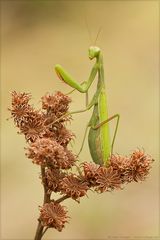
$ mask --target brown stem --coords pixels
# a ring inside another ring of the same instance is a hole
[[[41,166],[41,171],[42,181],[44,189],[44,197],[43,204],[50,202],[50,196],[51,195],[47,194],[47,186],[45,178],[45,167],[43,166]],[[45,232],[43,232],[44,226],[43,227],[39,218],[38,221],[39,221],[38,223],[36,232],[34,240],[41,240],[43,235],[44,235]]]
[[[51,201],[50,196],[51,195],[47,193],[47,183],[45,177],[45,167],[41,166],[41,171],[42,181],[44,189],[44,199],[43,204],[51,202],[54,202],[59,203],[63,201],[68,198],[70,198],[70,196],[66,195],[63,196],[55,201],[53,198]],[[48,229],[47,227],[44,231],[44,225],[43,227],[39,218],[38,220],[39,221],[38,223],[36,232],[34,240],[41,240],[43,236],[47,230]]]
[[[45,227],[42,226],[40,220],[39,223],[38,223],[36,232],[34,240],[41,240],[42,236],[43,228]]]
[[[49,227],[46,227],[44,231],[42,232],[42,236],[45,234]]]
[[[66,195],[64,195],[64,196],[60,198],[55,201],[56,200],[50,200],[55,202],[58,203],[59,203],[63,201],[68,198],[70,198],[70,196]]]

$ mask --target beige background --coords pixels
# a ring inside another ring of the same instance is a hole
[[[124,190],[100,195],[90,192],[86,198],[81,199],[81,205],[69,199],[64,202],[69,209],[70,221],[62,233],[52,230],[48,231],[45,239],[106,239],[110,236],[111,238],[129,236],[133,239],[137,236],[143,237],[158,236],[159,232],[158,179],[159,150],[158,145],[158,125],[159,121],[158,106],[158,21],[158,1],[17,1],[2,1],[1,5],[2,9],[2,37],[1,47],[2,67],[1,78],[2,82],[1,95],[2,115],[1,170],[1,235],[2,239],[33,239],[37,223],[38,207],[42,202],[42,187],[38,178],[40,170],[38,166],[32,164],[30,160],[25,157],[24,152],[25,142],[23,136],[17,134],[17,129],[13,125],[13,120],[5,121],[10,116],[7,108],[11,103],[10,92],[14,90],[22,92],[31,92],[33,96],[32,102],[39,108],[40,97],[47,92],[54,92],[58,90],[66,92],[71,89],[58,79],[53,69],[56,63],[62,64],[79,81],[86,80],[94,63],[88,59],[87,52],[88,48],[93,42],[100,27],[102,27],[102,31],[97,41],[97,45],[101,47],[104,57],[105,75],[110,116],[115,113],[120,113],[121,119],[115,146],[115,152],[122,154],[128,154],[137,147],[144,148],[146,152],[152,155],[155,160],[151,173],[147,180],[141,184],[133,183],[126,186]],[[78,151],[83,135],[85,126],[91,115],[91,112],[74,116],[74,122],[68,127],[74,131],[77,137],[73,146],[74,151]],[[84,96],[76,92],[72,96],[73,102],[70,108],[74,110],[84,108]],[[87,141],[80,158],[81,161],[91,161]],[[91,43],[85,19],[92,34],[92,41]],[[94,93],[95,89],[93,85],[90,95]],[[115,124],[111,124],[112,129]]]

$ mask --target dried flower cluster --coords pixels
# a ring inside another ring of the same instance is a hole
[[[68,195],[69,196],[75,200],[81,198],[79,197],[85,196],[88,189],[89,189],[87,181],[84,181],[81,177],[74,174],[69,174],[71,175],[68,175],[64,178],[62,180],[60,184],[61,188],[61,192]]]
[[[137,182],[145,180],[148,174],[151,167],[151,163],[153,162],[153,159],[148,155],[144,153],[145,152],[140,150],[136,150],[128,157],[126,157],[118,155],[112,155],[109,160],[110,163],[108,167],[98,165],[94,163],[84,163],[83,166],[84,177],[88,183],[88,186],[93,187],[95,187],[95,191],[97,191],[101,193],[106,191],[110,191],[116,189],[122,189],[122,184],[129,183],[133,181]]]
[[[67,198],[71,198],[79,202],[80,197],[86,196],[88,190],[91,189],[97,192],[102,193],[108,191],[112,191],[116,189],[122,189],[123,185],[134,181],[137,182],[145,180],[151,167],[152,160],[151,156],[147,155],[143,150],[136,150],[129,156],[111,155],[108,166],[85,162],[83,164],[79,164],[76,157],[71,150],[68,149],[68,145],[75,135],[66,128],[65,124],[71,119],[68,114],[69,104],[72,100],[61,92],[57,92],[53,95],[47,94],[41,98],[42,106],[42,110],[36,110],[29,102],[31,98],[31,94],[12,92],[12,108],[10,109],[15,124],[19,129],[20,133],[24,135],[28,144],[26,151],[26,156],[35,164],[39,165],[41,169],[41,180],[44,187],[45,200],[43,205],[40,209],[40,215],[39,220],[42,228],[44,227],[57,229],[58,231],[62,231],[68,218],[67,213],[64,207],[60,205],[60,202]],[[59,193],[63,196],[57,200],[51,198],[53,192],[55,193]],[[72,173],[72,167],[76,167],[77,172]],[[78,167],[76,164],[75,164],[77,160]]]
[[[54,228],[58,230],[58,231],[62,231],[62,230],[64,226],[67,221],[67,212],[63,206],[62,206],[58,203],[51,202],[49,203],[45,203],[43,207],[40,207],[40,211],[41,215],[40,216],[40,220],[42,221],[42,225],[45,226]]]
[[[67,170],[74,166],[77,158],[68,147],[69,142],[74,138],[74,134],[65,127],[65,123],[71,119],[67,114],[68,109],[71,99],[67,96],[60,92],[57,92],[53,95],[46,95],[41,98],[42,106],[42,110],[36,110],[29,102],[31,99],[31,95],[27,93],[16,93],[15,90],[12,94],[12,108],[10,109],[15,125],[20,129],[19,133],[24,134],[25,138],[29,145],[26,152],[26,156],[34,163],[41,167],[41,177],[45,192],[46,197],[46,201],[40,209],[40,216],[39,220],[43,223],[41,225],[55,228],[59,231],[61,231],[67,221],[66,211],[64,209],[60,204],[54,202],[50,198],[52,192],[59,192],[66,195],[68,191],[63,182],[67,176]]]
[[[145,180],[148,174],[151,167],[151,164],[153,161],[152,157],[141,150],[136,150],[128,157],[124,157],[117,155],[112,155],[110,161],[110,162],[114,169],[118,171],[120,176],[123,183],[129,183],[133,181],[137,182]]]

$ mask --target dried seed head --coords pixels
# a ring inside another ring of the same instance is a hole
[[[101,193],[106,191],[110,191],[116,189],[120,189],[121,187],[121,179],[119,174],[117,170],[114,170],[112,166],[111,166],[107,168],[105,167],[100,167],[97,172],[96,181],[98,185],[98,188],[97,186],[96,191],[101,192]]]
[[[26,154],[28,157],[28,158],[32,159],[33,163],[35,163],[39,165],[50,166],[53,168],[58,168],[67,169],[71,167],[74,163],[73,158],[74,155],[73,154],[71,159],[71,152],[69,155],[65,148],[64,147],[60,145],[60,144],[53,140],[48,138],[40,138],[42,139],[37,139],[33,144],[32,142],[28,148],[28,153]]]
[[[16,105],[17,108],[18,106],[21,107],[26,106],[31,98],[31,95],[28,93],[18,93],[14,91],[11,93],[12,97],[12,105],[13,109]]]
[[[118,173],[121,179],[122,183],[125,183],[126,181],[126,177],[128,170],[128,169],[130,165],[130,158],[125,156],[121,156],[117,154],[118,155],[112,155],[110,158],[110,166],[112,166],[114,170],[116,170]]]
[[[42,97],[42,109],[47,110],[47,112],[49,112],[53,113],[58,117],[60,117],[65,114],[68,110],[69,104],[71,101],[71,99],[69,97],[58,91],[55,95],[50,95],[48,94]]]
[[[12,93],[12,109],[8,109],[11,111],[11,114],[17,127],[19,127],[20,131],[19,133],[21,133],[25,135],[26,140],[30,142],[34,142],[38,137],[43,137],[43,134],[45,134],[44,119],[43,115],[38,111],[37,111],[28,103],[31,98],[31,95],[27,93],[16,93],[15,91],[13,92]]]
[[[140,150],[135,150],[131,155],[130,160],[130,164],[128,169],[127,170],[126,179],[127,177],[126,181],[130,182],[132,181],[136,181],[136,182],[145,180],[148,174],[151,167],[151,165],[153,161],[152,157],[144,153],[144,151]]]
[[[48,168],[45,173],[45,179],[41,179],[43,180],[41,181],[45,183],[48,190],[48,194],[51,194],[52,190],[54,192],[59,192],[60,190],[59,184],[61,180],[65,177],[66,174],[62,172],[58,169],[52,169]]]
[[[69,97],[58,91],[55,95],[46,95],[42,97],[42,101],[43,109],[45,109],[48,111],[46,113],[35,110],[29,103],[30,98],[31,100],[31,95],[27,93],[16,93],[15,90],[12,94],[12,109],[9,109],[14,120],[16,126],[20,128],[20,133],[24,134],[27,141],[30,142],[34,142],[38,138],[51,138],[53,139],[65,147],[70,142],[74,135],[68,130],[64,126],[64,122],[70,120],[71,116],[66,116],[62,117],[59,121],[54,123],[55,120],[64,115],[68,111],[68,107],[71,100]]]
[[[112,169],[119,170],[121,172],[122,172],[127,168],[130,163],[130,159],[128,157],[117,155],[119,154],[115,155],[112,154],[110,158],[110,165],[114,168]]]
[[[79,200],[79,198],[86,195],[87,191],[89,188],[87,184],[87,182],[85,182],[82,180],[77,176],[73,174],[71,174],[63,178],[61,182],[60,181],[61,192],[62,194],[66,194],[71,197],[71,198],[75,200]]]
[[[14,91],[11,93],[12,97],[12,109],[9,109],[7,110],[11,111],[11,115],[14,119],[15,124],[19,127],[20,123],[28,113],[33,111],[33,108],[28,103],[31,98],[31,95],[27,93],[18,93]]]
[[[96,181],[96,177],[98,169],[99,169],[100,165],[94,163],[90,163],[84,162],[86,163],[83,163],[84,176],[90,187],[92,186],[96,186],[97,185]]]
[[[21,122],[19,128],[20,128],[20,132],[24,134],[27,141],[28,142],[35,142],[36,139],[42,137],[46,134],[46,130],[44,124],[44,119],[42,113],[41,115],[38,111],[34,111],[29,113],[28,113]]]
[[[58,231],[62,231],[68,218],[67,213],[64,206],[62,206],[58,203],[50,202],[51,203],[46,203],[41,207],[40,208],[40,219],[42,223],[42,225],[48,227],[57,229]]]
[[[120,176],[123,183],[128,183],[133,181],[137,181],[136,182],[145,180],[145,179],[148,174],[151,167],[151,162],[152,164],[153,160],[151,157],[151,156],[145,154],[144,151],[139,150],[135,150],[131,155],[130,157],[125,157],[118,155],[112,155],[110,159],[110,164],[113,168],[114,169],[118,171]]]
[[[77,161],[77,156],[73,154],[71,150],[69,150],[66,148],[64,148],[65,154],[66,154],[66,158],[60,162],[60,167],[63,169],[68,169],[75,165],[76,159]]]
[[[63,126],[62,127],[57,129],[57,133],[56,138],[57,142],[58,142],[65,147],[65,145],[66,147],[71,140],[72,140],[75,135],[70,131],[68,130]]]
[[[32,142],[28,148],[28,152],[27,156],[32,159],[34,163],[41,165],[50,166],[52,166],[56,168],[58,167],[58,163],[59,159],[65,159],[66,157],[66,155],[64,151],[64,148],[55,141],[48,138],[44,138],[40,139],[37,139],[33,144]]]

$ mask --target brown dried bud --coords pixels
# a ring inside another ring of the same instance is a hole
[[[87,184],[88,183],[84,181],[77,176],[73,174],[71,174],[63,178],[61,182],[60,181],[61,193],[62,193],[67,195],[71,197],[72,199],[77,200],[78,198],[78,201],[80,197],[85,196],[87,191],[89,188]]]
[[[151,165],[153,161],[152,157],[144,153],[144,151],[140,150],[135,150],[131,155],[130,160],[130,164],[127,170],[127,172],[126,176],[127,180],[125,180],[129,182],[133,181],[137,181],[136,182],[145,180],[148,174],[151,167]]]
[[[66,158],[66,155],[64,151],[64,148],[55,141],[48,138],[44,138],[40,139],[37,139],[33,144],[32,142],[28,148],[28,155],[27,153],[28,158],[34,159],[33,160],[33,162],[40,165],[43,165],[48,166],[46,165],[52,166],[56,168],[58,168],[58,161]]]
[[[129,158],[125,156],[121,156],[117,154],[118,155],[112,155],[110,158],[110,166],[112,166],[114,170],[118,170],[116,171],[118,172],[121,179],[122,183],[125,183],[126,181],[126,177],[128,170],[128,169],[130,165],[130,158]]]
[[[144,151],[139,150],[135,150],[130,157],[125,157],[117,155],[112,155],[110,159],[110,164],[113,168],[119,172],[121,179],[123,183],[128,183],[133,181],[137,181],[136,182],[145,180],[145,179],[148,174],[151,167],[151,162],[152,164],[153,160],[151,157],[151,156],[145,154]]]
[[[118,171],[123,172],[125,169],[126,171],[126,169],[130,163],[130,159],[127,157],[123,156],[116,154],[118,155],[114,155],[112,154],[110,158],[110,165],[114,168],[112,169],[120,170]]]
[[[72,140],[75,135],[73,133],[67,129],[65,128],[67,127],[62,126],[62,127],[57,129],[57,133],[56,138],[57,142],[64,146],[64,147],[68,145],[68,143]]]
[[[50,228],[54,228],[58,230],[58,231],[62,231],[63,227],[64,228],[66,221],[67,223],[68,216],[66,215],[67,213],[64,206],[62,206],[58,203],[50,202],[51,203],[46,203],[41,207],[40,208],[40,220],[43,226],[49,227]]]
[[[18,93],[14,91],[11,93],[12,97],[12,109],[7,109],[12,112],[11,113],[11,114],[14,119],[15,124],[19,127],[20,123],[26,115],[28,115],[29,112],[33,111],[33,108],[28,103],[31,98],[31,95],[27,93]]]
[[[120,176],[117,170],[114,170],[112,166],[111,166],[107,168],[105,167],[100,167],[97,172],[96,181],[98,185],[98,188],[97,186],[96,191],[100,191],[101,193],[106,191],[110,191],[116,189],[120,189],[121,187],[121,181]]]
[[[44,119],[42,115],[37,111],[33,111],[29,113],[28,113],[21,122],[19,128],[20,128],[20,132],[24,134],[27,141],[31,142],[35,142],[36,139],[45,135],[46,131],[44,125]]]
[[[90,187],[91,186],[95,186],[97,185],[96,181],[96,177],[98,169],[99,169],[100,165],[94,163],[90,163],[84,162],[86,163],[83,163],[84,176]]]
[[[73,166],[74,166],[77,159],[77,156],[73,154],[71,150],[69,150],[66,148],[64,148],[65,154],[66,154],[66,158],[60,162],[60,168],[65,169],[69,169]]]
[[[41,179],[44,180],[45,183],[48,190],[48,194],[51,194],[52,190],[54,192],[58,192],[60,191],[60,187],[59,186],[60,180],[62,180],[65,176],[66,174],[62,172],[58,169],[52,169],[48,168],[45,173],[45,179]]]
[[[28,158],[32,159],[33,163],[35,163],[39,165],[50,166],[53,168],[57,168],[68,169],[73,165],[74,165],[74,161],[75,159],[69,150],[67,152],[65,148],[55,141],[51,139],[47,138],[40,138],[42,139],[37,139],[33,144],[32,142],[28,148],[28,153],[26,154],[28,157]]]
[[[69,104],[71,101],[70,97],[69,97],[58,91],[58,92],[55,93],[55,95],[49,95],[49,94],[42,97],[42,109],[49,111],[47,112],[51,112],[53,113],[58,117],[60,117],[65,114],[68,110]]]
[[[12,105],[13,109],[15,107],[26,107],[24,106],[28,105],[28,103],[31,98],[31,94],[27,93],[18,93],[15,91],[14,91],[11,93],[12,97]]]

